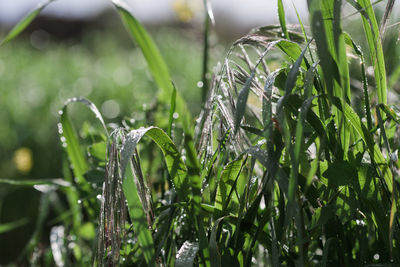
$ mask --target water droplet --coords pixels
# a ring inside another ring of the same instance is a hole
[[[80,199],[76,202],[79,204],[83,203],[82,202],[82,200]]]
[[[197,83],[197,87],[200,88],[202,88],[204,85],[202,81],[198,81]]]
[[[60,116],[63,114],[63,110],[59,110],[58,113]]]
[[[58,123],[57,125],[58,129],[58,133],[61,134],[63,134],[63,128],[61,123]]]

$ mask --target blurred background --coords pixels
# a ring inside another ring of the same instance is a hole
[[[141,120],[144,112],[150,108],[157,90],[140,51],[130,39],[110,1],[102,0],[60,0],[52,2],[33,23],[16,39],[0,48],[0,178],[17,179],[52,178],[62,177],[62,151],[57,130],[58,112],[69,97],[83,96],[93,101],[100,110],[108,123],[120,124],[123,119]],[[177,88],[181,92],[194,116],[201,110],[201,91],[198,85],[201,79],[202,63],[203,25],[205,14],[202,0],[149,0],[143,1],[127,0],[133,13],[151,33],[167,63]],[[212,6],[215,20],[210,37],[210,70],[221,60],[232,42],[256,26],[278,23],[276,0],[214,0]],[[4,234],[0,233],[0,265],[15,259],[33,231],[40,193],[34,190],[1,185],[0,190],[0,225],[28,216],[28,222],[23,228]],[[36,0],[22,0],[14,1],[0,0],[0,40],[23,17],[42,1]],[[297,17],[293,7],[294,3],[307,29],[308,17],[306,0],[289,0],[284,2],[288,24],[297,24]],[[388,72],[393,77],[388,84],[396,90],[400,89],[398,79],[400,72],[397,67],[399,58],[398,49],[387,58]],[[354,9],[348,8],[343,24],[346,30],[354,34],[362,30],[358,14],[354,14]],[[398,45],[398,27],[389,27],[387,31],[389,37],[384,43],[386,50]],[[394,25],[398,20],[400,7],[398,1],[388,24]],[[83,121],[88,112],[73,108],[76,116]],[[385,0],[375,5],[382,16]],[[392,93],[391,98],[397,98],[397,93]],[[359,39],[358,43],[363,44],[365,40]]]

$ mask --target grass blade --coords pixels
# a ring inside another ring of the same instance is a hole
[[[129,10],[129,8],[125,2],[121,0],[113,0],[113,3],[117,9],[124,24],[127,30],[136,41],[140,48],[144,56],[149,67],[149,69],[157,85],[161,90],[160,100],[165,101],[172,95],[173,89],[171,82],[172,80],[165,62],[155,43],[145,29]],[[191,116],[181,95],[177,94],[176,106],[179,117],[182,122],[185,133],[191,133],[192,131],[190,126]]]
[[[55,0],[46,0],[41,3],[32,11],[20,21],[11,30],[6,36],[0,44],[0,46],[10,41],[19,35],[25,28],[29,26],[29,25],[40,13],[47,5],[54,1]]]
[[[89,166],[83,149],[80,144],[78,136],[69,118],[68,119],[67,109],[68,105],[76,102],[85,104],[95,115],[102,125],[108,137],[108,132],[103,119],[100,113],[97,108],[93,103],[88,100],[84,98],[71,98],[66,101],[63,108],[60,112],[60,121],[61,127],[59,128],[59,132],[63,141],[66,141],[64,146],[67,153],[69,159],[73,167],[73,171],[78,183],[82,188],[84,190],[89,190],[89,185],[83,175],[89,170]]]
[[[174,117],[174,115],[176,107],[176,88],[174,84],[171,97],[171,101],[170,108],[169,118],[167,134],[172,138],[172,128]]]
[[[263,59],[272,48],[282,43],[283,43],[283,46],[285,42],[284,40],[278,40],[268,44],[268,45],[264,51],[259,58],[252,71],[250,75],[247,79],[245,83],[239,93],[237,102],[236,106],[235,119],[235,133],[237,133],[240,127],[240,124],[243,117],[244,116],[250,89],[251,84],[254,77],[257,69]],[[291,43],[289,42],[285,41],[287,43]]]
[[[304,57],[305,53],[313,39],[311,39],[303,49],[300,55],[296,60],[289,72],[286,80],[285,87],[286,94],[291,94],[296,82],[298,74],[299,74],[300,70],[301,63],[303,62]]]
[[[37,185],[53,185],[63,187],[70,187],[71,185],[70,183],[61,178],[51,179],[40,179],[24,180],[4,179],[0,179],[0,184],[4,184],[20,186],[25,186],[29,187]]]
[[[150,231],[147,222],[146,215],[144,211],[139,197],[138,192],[136,185],[134,181],[133,170],[131,164],[128,165],[124,172],[122,169],[121,172],[123,179],[123,191],[127,201],[129,213],[131,218],[134,229],[137,235],[138,240],[142,249],[142,252],[146,260],[147,266],[156,266],[155,261],[155,255],[154,242]]]
[[[121,172],[124,173],[125,169],[130,161],[131,156],[133,153],[136,146],[143,136],[145,135],[151,138],[160,148],[162,150],[169,174],[170,174],[172,181],[171,181],[174,186],[177,193],[181,200],[184,200],[188,195],[189,186],[189,182],[186,178],[186,174],[187,170],[185,165],[181,158],[181,156],[175,145],[169,137],[164,131],[159,128],[155,127],[150,127],[148,128],[142,128],[135,130],[131,131],[128,135],[125,143],[121,151]]]
[[[287,30],[286,23],[284,7],[282,1],[283,0],[278,0],[278,14],[280,25],[282,29],[283,36],[284,38],[289,40],[290,38]]]
[[[163,91],[166,96],[171,96],[172,90],[170,75],[167,66],[162,57],[157,47],[152,39],[145,29],[140,23],[132,14],[129,10],[129,8],[124,1],[117,0],[113,0],[113,3],[116,7],[120,15],[121,19],[129,32],[138,44],[149,66],[149,68],[157,84]]]
[[[239,175],[242,168],[242,160],[236,160],[229,163],[225,166],[220,179],[219,185],[217,189],[215,204],[215,208],[225,211],[228,207],[229,202],[233,201],[237,206],[238,202],[237,198],[231,199],[230,192],[235,189],[236,181]]]
[[[373,139],[371,135],[365,126],[361,121],[361,120],[351,107],[351,106],[346,103],[344,103],[337,98],[333,98],[333,103],[343,114],[353,128],[362,139],[367,146],[372,160],[377,164],[377,168],[379,169],[383,176],[384,181],[389,191],[392,192],[393,188],[392,179],[392,175],[388,167],[388,163],[382,154],[380,149]]]
[[[386,28],[386,24],[389,17],[392,11],[394,6],[395,0],[388,0],[387,4],[386,5],[385,11],[381,21],[380,30],[380,35],[383,39]]]
[[[379,34],[379,30],[374,11],[371,4],[370,0],[358,0],[357,2],[362,9],[365,11],[360,14],[366,13],[369,16],[362,15],[362,21],[366,38],[367,40],[372,66],[373,64],[374,70],[375,80],[377,89],[378,103],[387,104],[387,93],[386,74],[384,58],[382,44]]]
[[[12,222],[4,223],[0,224],[0,234],[8,232],[20,227],[28,223],[29,221],[29,219],[27,218],[22,218],[20,219]]]

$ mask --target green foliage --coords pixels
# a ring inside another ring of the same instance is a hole
[[[360,14],[367,40],[377,88],[378,104],[374,106],[369,96],[363,53],[349,34],[342,32],[341,1],[309,1],[312,37],[291,30],[286,24],[282,1],[277,1],[281,26],[267,26],[256,29],[233,44],[210,86],[209,96],[195,125],[186,111],[186,105],[172,84],[164,60],[147,32],[127,9],[118,0],[116,7],[129,32],[140,46],[153,77],[165,98],[160,101],[170,105],[169,109],[154,109],[154,117],[169,114],[165,132],[162,128],[151,126],[137,128],[125,122],[123,127],[113,127],[111,133],[94,104],[83,98],[70,99],[63,108],[60,119],[65,151],[69,164],[65,160],[64,171],[65,182],[57,180],[39,180],[35,185],[53,186],[44,191],[36,229],[27,250],[31,255],[37,244],[51,194],[57,190],[66,195],[68,207],[51,230],[51,252],[54,262],[102,265],[151,266],[247,266],[264,264],[274,266],[345,266],[371,264],[400,264],[400,233],[398,215],[398,142],[399,114],[386,103],[387,88],[383,52],[375,15],[369,1],[350,1]],[[90,142],[80,137],[67,114],[67,105],[72,102],[81,102],[91,109],[104,128],[101,132],[85,129]],[[361,75],[358,91],[364,102],[365,112],[357,112],[350,89],[351,72],[350,57],[361,60]],[[1,225],[0,232],[23,226],[24,219]],[[67,235],[76,237],[75,247],[65,246],[65,229],[70,229]],[[83,234],[80,226],[84,224],[91,234]],[[94,226],[98,228],[96,241],[93,235]],[[33,181],[27,181],[19,185],[29,186]],[[15,183],[9,180],[0,180],[0,183]],[[90,244],[97,244],[97,250],[90,248]],[[177,111],[180,119],[174,118]]]

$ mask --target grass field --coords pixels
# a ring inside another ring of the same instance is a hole
[[[286,24],[284,2],[277,0],[279,24],[260,27],[234,42],[213,72],[201,67],[209,59],[214,66],[217,53],[206,54],[208,32],[190,42],[174,31],[148,33],[121,1],[114,1],[117,12],[138,48],[132,50],[124,43],[115,47],[100,35],[85,35],[89,46],[63,45],[48,51],[73,51],[69,57],[60,56],[60,70],[55,75],[51,70],[57,57],[41,57],[37,51],[37,61],[45,60],[35,68],[26,70],[14,85],[21,92],[6,102],[15,124],[31,111],[21,102],[33,89],[24,91],[28,87],[49,89],[48,112],[56,105],[59,119],[58,130],[61,146],[61,163],[56,163],[61,179],[1,180],[16,195],[8,198],[8,189],[3,189],[2,214],[11,218],[1,222],[0,233],[11,242],[19,241],[23,232],[32,234],[24,248],[15,252],[16,244],[0,248],[20,257],[16,262],[39,266],[88,266],[263,266],[397,266],[400,262],[400,223],[398,217],[400,111],[396,91],[399,73],[397,36],[385,30],[394,0],[389,2],[378,20],[370,0],[349,1],[356,19],[348,34],[342,27],[348,23],[342,12],[342,1],[308,1],[310,26],[305,28],[301,20],[295,29]],[[16,50],[22,55],[6,54],[16,71],[29,66],[26,48]],[[29,205],[39,205],[38,212],[19,210],[26,200],[20,187],[34,188]],[[57,93],[32,79],[48,75],[46,79],[59,86]],[[208,71],[212,79],[204,79],[208,93],[201,101],[201,88],[195,87]],[[205,18],[205,30],[210,24],[212,13],[209,8]],[[2,50],[28,46],[25,41],[11,47],[12,42]],[[24,100],[33,103],[45,98],[33,95]],[[23,28],[20,23],[11,34],[10,39]],[[32,130],[42,122],[38,116],[38,121],[32,121]],[[78,98],[83,87],[87,95]],[[53,147],[47,147],[50,152],[58,151]]]

